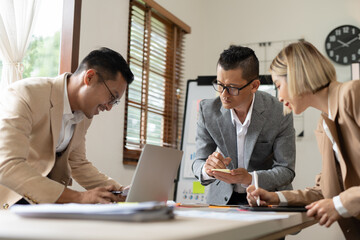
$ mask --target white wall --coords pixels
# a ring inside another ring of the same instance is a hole
[[[301,1],[291,0],[199,0],[155,0],[161,5],[192,27],[192,33],[186,37],[184,71],[184,80],[194,79],[199,75],[216,75],[215,67],[219,54],[231,44],[240,44],[264,41],[272,41],[304,38],[314,44],[324,54],[324,42],[327,35],[333,28],[345,24],[360,26],[360,0],[305,0]],[[81,39],[80,44],[80,60],[90,51],[101,46],[106,46],[114,49],[126,56],[127,46],[128,0],[107,0],[103,1],[91,0],[82,1]],[[87,146],[88,158],[102,171],[124,184],[129,184],[135,168],[122,165],[124,102],[109,113],[103,113],[95,118],[87,136]],[[305,137],[297,142],[297,150],[296,177],[294,183],[294,188],[302,188],[313,185],[315,176],[321,169],[321,161],[313,131],[318,121],[319,111],[310,109],[305,112]],[[334,225],[330,230],[323,227],[315,226],[306,229],[296,236],[287,237],[287,239],[343,239],[338,227]],[[346,81],[350,79],[350,67],[335,65],[339,80]]]
[[[187,36],[185,56],[185,79],[195,78],[199,75],[216,74],[215,67],[219,54],[231,44],[241,44],[265,41],[272,41],[304,38],[314,44],[324,54],[324,44],[327,34],[334,28],[340,25],[349,24],[360,26],[360,0],[305,0],[301,1],[291,0],[255,0],[184,0],[180,1],[174,0],[157,0],[157,2],[193,28],[191,34]],[[341,81],[350,80],[350,67],[342,67],[335,65]]]
[[[126,60],[127,56],[128,15],[129,17],[129,1],[125,0],[105,0],[103,1],[93,0],[82,1],[81,24],[79,62],[91,51],[103,47],[108,47],[119,52]],[[119,105],[114,107],[110,112],[103,112],[94,118],[87,135],[87,155],[89,160],[100,170],[124,185],[130,184],[135,167],[133,166],[124,166],[122,162],[123,153],[124,117],[124,100],[122,99]],[[80,189],[79,185],[74,185],[75,188]]]

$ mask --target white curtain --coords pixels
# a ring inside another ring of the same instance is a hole
[[[3,66],[0,87],[0,91],[6,88],[10,84],[22,78],[23,67],[22,60],[31,39],[32,30],[34,29],[34,24],[40,4],[40,0],[0,0],[0,55]]]

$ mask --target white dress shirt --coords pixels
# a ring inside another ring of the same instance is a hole
[[[76,124],[80,122],[84,118],[84,114],[80,111],[76,111],[73,113],[70,106],[67,90],[67,81],[66,79],[64,86],[64,110],[62,120],[62,124],[61,129],[56,147],[56,152],[58,153],[64,151],[67,147],[73,135],[75,127]],[[69,77],[65,74],[65,78]]]
[[[244,161],[244,149],[245,139],[249,125],[250,125],[253,108],[255,98],[255,94],[254,93],[253,98],[249,110],[245,119],[243,123],[240,121],[234,109],[230,109],[231,116],[231,120],[236,129],[237,141],[238,164],[238,168],[245,168]],[[248,187],[248,185],[237,183],[239,184],[235,184],[235,186],[234,191],[240,193],[245,193],[246,191],[246,187]],[[203,166],[202,172],[202,176],[203,180],[205,180],[214,179],[214,178],[210,176],[205,172],[205,168]],[[218,149],[215,151],[219,152],[225,157],[223,153]],[[251,186],[255,183],[252,181]]]

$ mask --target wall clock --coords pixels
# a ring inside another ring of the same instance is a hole
[[[346,65],[353,63],[360,62],[360,30],[358,27],[350,25],[343,25],[334,29],[330,32],[326,38],[325,42],[325,46],[326,52],[329,58],[335,62],[339,64]]]

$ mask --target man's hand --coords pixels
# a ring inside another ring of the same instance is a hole
[[[102,187],[98,187],[84,192],[80,192],[76,191],[66,188],[65,189],[59,198],[56,202],[57,203],[104,203],[102,204],[109,203],[123,201],[124,201],[125,198],[119,195],[119,196],[112,193],[111,191],[120,190],[115,187],[116,186],[110,185],[111,186]]]
[[[306,206],[308,210],[307,212],[307,216],[312,217],[313,217],[317,220],[318,220],[320,225],[325,225],[326,227],[330,227],[335,221],[339,220],[341,216],[339,214],[335,208],[334,204],[332,199],[324,199],[312,203]]]
[[[208,158],[204,166],[206,173],[210,176],[214,177],[213,171],[210,170],[212,169],[225,169],[227,166],[231,162],[231,158],[227,157],[228,158],[224,158],[221,153],[217,152],[215,152],[208,156]]]
[[[246,169],[242,168],[238,168],[238,169],[231,170],[231,172],[230,173],[216,172],[212,172],[212,175],[217,179],[225,182],[231,184],[241,184],[250,185],[252,181],[252,175],[248,173]]]
[[[123,192],[122,193],[117,195],[119,199],[117,202],[124,202],[126,199],[128,192],[130,189],[130,185],[129,185],[125,187],[121,187],[121,189],[119,189]]]
[[[250,206],[257,206],[256,198],[260,197],[260,206],[274,205],[278,205],[280,201],[278,195],[274,192],[269,192],[261,188],[256,189],[255,186],[252,185],[247,188],[247,199]]]

